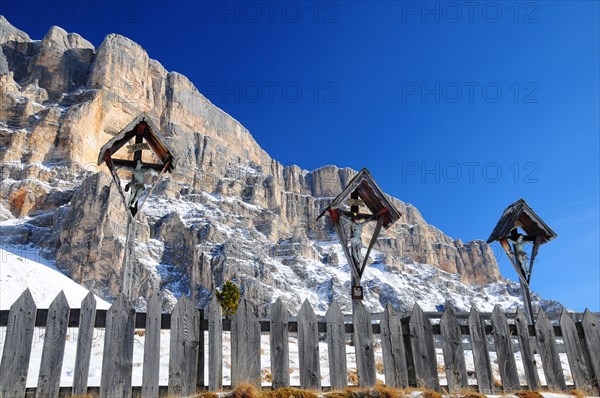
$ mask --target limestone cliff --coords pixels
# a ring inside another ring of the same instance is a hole
[[[42,247],[73,279],[109,298],[118,292],[118,277],[123,254],[124,222],[122,203],[104,168],[95,166],[99,148],[143,110],[152,116],[180,159],[176,171],[161,182],[139,221],[136,295],[144,296],[151,288],[191,293],[199,300],[205,300],[208,291],[230,277],[242,285],[246,295],[262,310],[277,295],[288,294],[287,301],[294,308],[299,295],[289,291],[291,278],[321,298],[344,291],[333,272],[327,280],[312,281],[306,270],[307,264],[336,267],[345,263],[327,220],[315,221],[318,211],[347,184],[356,171],[329,165],[309,172],[296,166],[284,166],[271,158],[240,123],[209,102],[184,75],[167,71],[139,45],[124,37],[110,33],[97,48],[78,35],[53,26],[41,41],[34,41],[0,17],[0,152],[0,218],[30,217],[26,223],[3,229],[8,241],[31,242]],[[375,259],[388,272],[410,272],[409,264],[427,264],[459,278],[456,286],[482,285],[502,281],[491,249],[482,240],[465,243],[451,238],[426,222],[414,206],[392,199],[403,217],[377,241]],[[373,282],[369,294],[379,304],[393,299]]]

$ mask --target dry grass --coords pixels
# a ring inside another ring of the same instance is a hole
[[[137,329],[139,330],[135,330],[134,334],[140,337],[146,336],[145,335],[145,330],[143,329]]]
[[[377,360],[375,364],[376,372],[380,374],[383,374],[384,372],[384,365],[383,360]]]
[[[348,369],[347,373],[348,379],[351,384],[357,385],[358,383],[358,377],[357,370],[353,369]]]
[[[543,398],[542,394],[536,391],[526,390],[522,390],[524,391],[518,391],[513,394],[520,398]]]
[[[579,389],[574,389],[569,391],[569,395],[572,395],[578,398],[584,398],[589,395],[585,392]]]
[[[265,390],[260,393],[260,398],[315,398],[319,397],[312,391],[296,388],[286,387],[273,390]]]
[[[231,392],[231,398],[260,398],[260,393],[257,389],[255,385],[248,383],[241,383]]]
[[[378,398],[402,398],[406,397],[406,393],[403,390],[385,386],[385,385],[381,384],[377,384],[374,389],[377,394]]]
[[[425,390],[421,390],[422,396],[422,398],[442,398],[442,395],[438,392],[432,390],[424,389]]]
[[[474,390],[470,388],[465,388],[454,392],[450,395],[450,397],[455,398],[486,398],[486,395],[485,395]]]
[[[267,382],[272,383],[273,378],[271,372],[267,369],[263,369],[261,373],[262,373],[262,381],[266,381]]]
[[[218,394],[217,394],[213,392],[206,392],[193,396],[193,398],[217,398],[219,397]]]

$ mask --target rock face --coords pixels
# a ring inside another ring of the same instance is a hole
[[[191,293],[200,302],[226,279],[234,279],[241,285],[247,298],[264,311],[277,296],[282,296],[291,308],[297,307],[301,293],[294,293],[291,283],[306,289],[314,302],[346,292],[334,271],[346,263],[328,220],[315,221],[320,209],[345,186],[357,171],[330,166],[307,172],[294,165],[285,167],[270,157],[240,123],[210,103],[184,75],[167,71],[139,45],[122,36],[109,34],[97,49],[78,35],[53,26],[41,41],[34,41],[0,17],[0,210],[0,218],[32,217],[26,227],[5,229],[15,240],[39,244],[71,278],[109,299],[118,293],[123,250],[125,220],[121,201],[104,168],[95,166],[99,148],[142,111],[151,115],[180,158],[175,172],[161,180],[138,222],[138,259],[136,266],[136,294],[143,297],[152,289],[163,289],[168,304],[172,294]],[[464,243],[454,240],[426,222],[415,207],[392,198],[403,217],[376,243],[374,257],[389,273],[407,269],[407,264],[429,264],[459,287],[502,282],[491,248],[481,241]],[[305,269],[310,265],[330,268],[328,280],[318,280]],[[374,304],[390,301],[383,288],[370,291]]]

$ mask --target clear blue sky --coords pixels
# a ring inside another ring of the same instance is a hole
[[[427,220],[451,236],[463,240],[486,239],[506,206],[522,196],[558,234],[558,238],[541,248],[531,287],[548,299],[559,300],[571,309],[600,311],[599,182],[600,124],[599,3],[594,1],[473,2],[256,2],[176,1],[167,3],[126,1],[45,3],[5,0],[0,3],[0,11],[12,24],[40,40],[52,24],[78,33],[98,46],[107,33],[120,33],[136,41],[169,70],[185,74],[213,102],[244,124],[273,157],[285,164],[297,164],[309,170],[326,164],[369,169],[386,192],[415,205]],[[516,275],[497,244],[493,246],[503,274],[516,281]]]

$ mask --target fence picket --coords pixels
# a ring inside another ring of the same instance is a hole
[[[520,383],[517,371],[516,363],[512,346],[511,336],[509,326],[505,315],[497,305],[493,310],[492,317],[493,333],[496,349],[497,359],[502,383],[502,387],[505,392],[510,392],[520,389]]]
[[[548,388],[556,390],[558,389],[562,390],[566,390],[566,385],[555,339],[553,328],[545,313],[541,309],[538,313],[535,326],[539,350],[546,379]]]
[[[376,380],[375,360],[374,351],[371,318],[364,305],[361,301],[357,301],[354,306],[353,318],[354,332],[353,334],[356,359],[358,378],[358,385],[362,387],[374,387]]]
[[[87,391],[88,379],[91,355],[91,349],[94,331],[96,310],[96,301],[93,293],[89,292],[83,300],[81,304],[78,335],[75,364],[73,380],[73,385],[72,396],[83,396],[87,395]]]
[[[575,324],[566,310],[564,308],[560,318],[560,325],[569,364],[575,387],[579,389],[590,389],[592,386],[592,379],[589,372],[584,353],[581,346],[580,341]]]
[[[380,323],[381,331],[381,340],[384,365],[385,382],[387,386],[398,388],[404,388],[408,387],[408,377],[405,351],[401,320],[388,302]]]
[[[199,331],[198,312],[195,305],[189,297],[183,295],[179,300],[173,309],[171,316],[171,323],[170,346],[169,369],[168,394],[171,396],[188,396],[196,393],[196,388],[199,336]]]
[[[494,394],[494,388],[493,377],[486,335],[484,325],[476,308],[472,306],[468,320],[472,351],[474,360],[475,375],[476,375],[479,391],[484,394]]]
[[[223,324],[222,323],[222,308],[215,294],[214,293],[208,307],[208,334],[209,332],[208,365],[209,378],[208,382],[210,391],[214,391],[222,389],[223,360],[222,343]]]
[[[260,386],[261,381],[260,354],[260,333],[261,331],[259,322],[255,315],[248,305],[246,299],[242,299],[239,304],[237,311],[231,322],[231,356],[232,360],[231,373],[232,386],[236,386],[243,382],[248,382]]]
[[[588,357],[591,363],[591,369],[593,372],[596,386],[600,389],[600,326],[597,318],[586,308],[581,323],[583,331]]]
[[[2,359],[0,363],[0,397],[24,397],[29,363],[31,352],[33,335],[36,315],[36,306],[29,289],[26,289],[17,300],[10,308]]]
[[[298,314],[298,336],[299,356],[300,378],[300,384],[301,388],[310,389],[317,389],[321,387],[320,362],[318,342],[318,328],[316,316],[308,300],[305,300]]]
[[[437,362],[431,322],[425,315],[419,305],[415,303],[409,320],[410,340],[411,351],[414,364],[414,369],[416,381],[418,386],[440,391],[440,386],[437,371]]]
[[[36,397],[58,397],[59,393],[61,373],[64,354],[70,309],[63,291],[61,290],[49,307],[45,334],[36,394]]]
[[[279,298],[278,298],[271,310],[270,315],[270,350],[271,362],[272,388],[288,387],[290,383],[289,372],[289,352],[288,325],[289,313]]]
[[[446,306],[440,322],[440,329],[442,341],[442,345],[448,388],[451,393],[456,392],[462,388],[468,387],[467,374],[462,339],[461,328],[459,323],[451,306]]]
[[[327,333],[326,337],[328,348],[330,378],[331,390],[347,388],[348,384],[346,357],[346,337],[343,314],[340,309],[338,302],[333,299],[325,316]]]
[[[147,303],[147,309],[145,330],[144,337],[144,359],[142,381],[142,397],[157,398],[159,395],[159,378],[160,356],[161,311],[161,305],[158,293],[154,292],[150,294]]]
[[[539,376],[538,376],[536,360],[531,345],[533,339],[531,337],[528,330],[529,324],[527,319],[522,310],[519,307],[516,312],[515,321],[516,328],[522,355],[521,355],[524,367],[528,388],[529,390],[538,391],[540,388]]]
[[[100,396],[107,397],[131,397],[132,393],[132,365],[134,333],[135,311],[133,305],[125,296],[121,294],[108,310],[106,318],[105,343],[104,347],[101,378]]]

